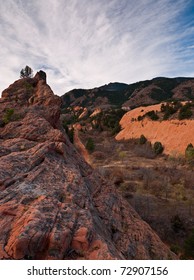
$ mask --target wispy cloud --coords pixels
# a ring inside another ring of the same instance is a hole
[[[128,83],[163,75],[168,76],[194,75],[193,64],[194,26],[193,22],[187,20],[187,12],[192,1],[188,0],[140,0],[136,1],[130,0],[98,0],[54,0],[36,0],[32,1],[18,0],[0,0],[0,87],[1,91],[19,77],[19,71],[27,64],[35,70],[43,69],[47,72],[48,82],[56,93],[60,95],[73,88],[88,88],[98,86],[113,81],[119,81]]]

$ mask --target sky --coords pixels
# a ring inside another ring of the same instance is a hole
[[[74,88],[92,88],[113,82],[120,82],[131,83],[160,76],[170,77],[181,76],[194,77],[194,0],[83,0],[0,0],[0,92],[20,77],[20,70],[28,65],[34,70],[34,74],[39,70],[44,70],[47,74],[47,81],[56,95],[61,95]]]

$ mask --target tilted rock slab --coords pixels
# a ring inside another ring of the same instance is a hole
[[[17,81],[4,91],[0,100],[0,119],[4,116],[7,109],[13,108],[16,117],[11,120],[5,126],[0,128],[0,259],[7,259],[148,259],[176,259],[176,257],[152,230],[120,195],[111,184],[107,182],[83,160],[74,147],[68,140],[59,120],[61,101],[59,97],[55,96],[50,88],[46,83],[46,76],[38,72],[35,78],[26,78]]]

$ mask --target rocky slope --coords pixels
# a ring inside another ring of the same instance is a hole
[[[157,141],[161,142],[164,147],[164,153],[174,155],[172,156],[184,155],[187,145],[194,142],[194,120],[173,120],[153,121],[148,118],[144,118],[143,120],[139,121],[133,121],[139,117],[143,115],[147,112],[153,111],[160,111],[161,103],[156,105],[148,106],[144,107],[142,106],[126,113],[122,118],[120,122],[122,129],[120,133],[116,137],[117,140],[125,139],[138,138],[143,134],[152,144]]]
[[[17,81],[4,91],[0,100],[0,216],[0,259],[170,259],[177,258],[150,228],[117,192],[112,185],[107,182],[84,161],[67,138],[59,120],[61,102],[60,98],[54,95],[51,89],[46,83],[46,74],[40,70],[34,78],[26,78]]]

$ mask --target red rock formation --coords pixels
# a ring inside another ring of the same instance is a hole
[[[161,103],[156,105],[149,106],[143,107],[143,106],[130,111],[125,114],[121,120],[120,123],[123,129],[121,131],[116,137],[117,140],[126,139],[139,138],[143,134],[152,144],[157,141],[159,141],[163,144],[164,148],[164,153],[173,155],[174,156],[184,155],[187,145],[194,142],[194,120],[180,120],[152,121],[146,117],[143,121],[132,121],[133,119],[137,119],[138,116],[142,116],[147,112],[154,110],[155,111],[160,111]]]
[[[84,161],[67,138],[65,133],[59,121],[61,99],[55,95],[46,83],[46,76],[37,74],[34,78],[21,79],[17,81],[4,91],[0,100],[0,119],[5,119],[6,109],[14,108],[14,113],[5,125],[0,128],[0,259],[7,259],[148,259],[167,259],[176,257],[145,222],[143,222],[137,214],[130,206],[117,192],[112,185],[107,182]]]

